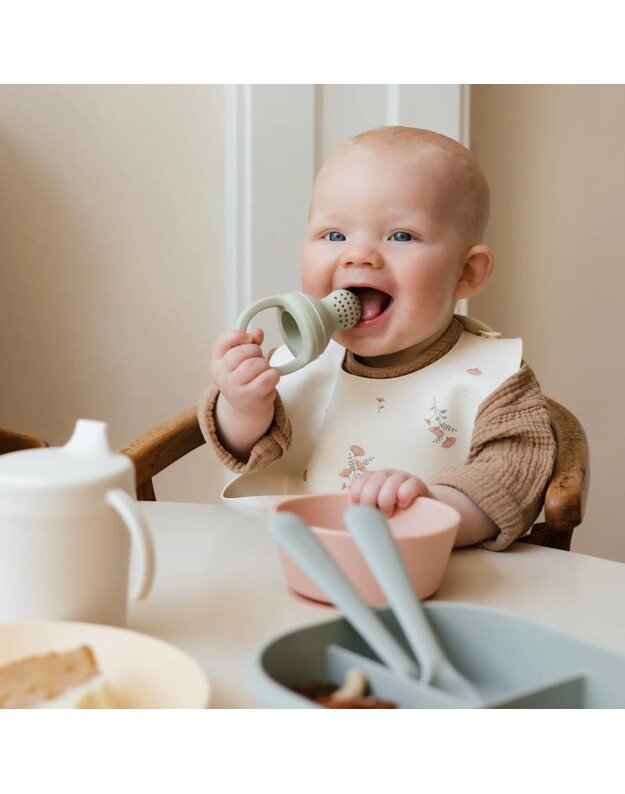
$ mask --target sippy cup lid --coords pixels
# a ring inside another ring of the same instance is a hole
[[[0,486],[19,488],[63,488],[89,485],[123,475],[132,465],[127,457],[113,452],[110,448],[106,423],[92,420],[78,420],[70,440],[63,447],[37,448],[17,451],[0,456]]]

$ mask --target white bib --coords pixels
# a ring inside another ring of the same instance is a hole
[[[321,356],[305,368],[287,376],[280,382],[279,391],[292,427],[292,442],[286,455],[262,471],[242,475],[227,486],[222,495],[224,501],[245,510],[261,513],[285,495],[310,492],[334,492],[350,488],[355,478],[364,471],[391,468],[406,471],[426,480],[445,467],[463,465],[469,452],[474,422],[480,403],[520,367],[522,355],[522,339],[500,339],[486,326],[469,318],[459,317],[465,329],[452,349],[440,359],[416,372],[390,379],[374,379],[348,374],[341,368],[346,350],[333,340]],[[285,346],[278,349],[270,361],[275,366],[293,357]]]

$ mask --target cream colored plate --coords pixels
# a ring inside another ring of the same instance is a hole
[[[63,652],[85,644],[90,645],[119,708],[206,708],[210,699],[210,685],[207,675],[197,662],[176,647],[154,637],[124,629],[102,625],[67,622],[29,621],[0,624],[0,666],[30,655],[53,652]]]

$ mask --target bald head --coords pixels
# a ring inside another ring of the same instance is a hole
[[[359,134],[334,150],[325,163],[322,171],[338,158],[361,147],[389,151],[416,153],[431,160],[446,183],[445,187],[448,199],[457,210],[459,223],[464,227],[468,244],[481,243],[487,225],[489,210],[489,188],[483,171],[474,155],[465,147],[449,137],[427,130],[402,126],[391,126],[378,128]]]

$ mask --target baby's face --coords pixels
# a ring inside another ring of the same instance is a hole
[[[334,334],[334,339],[361,357],[385,356],[432,341],[444,331],[451,319],[455,302],[454,292],[462,271],[467,244],[465,232],[458,220],[457,204],[442,154],[431,150],[418,152],[390,151],[359,147],[333,156],[321,171],[314,188],[310,217],[301,262],[302,290],[320,298],[337,289],[353,289],[363,305],[362,319],[355,328]]]

